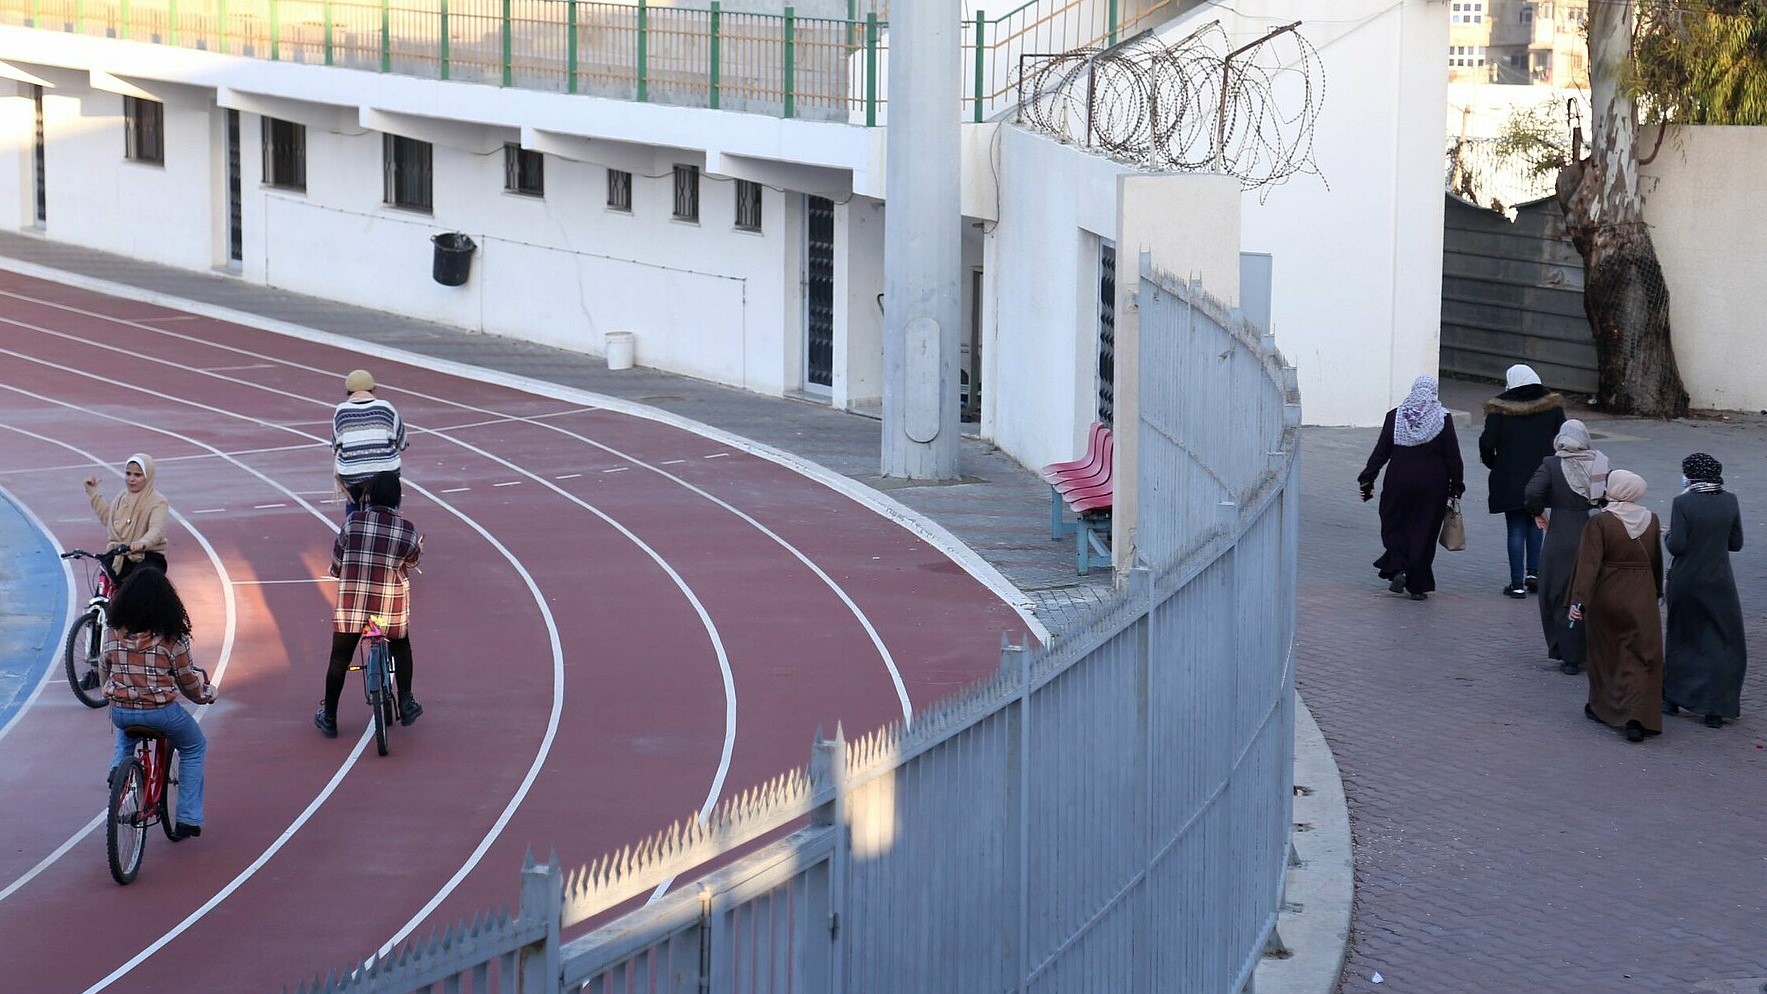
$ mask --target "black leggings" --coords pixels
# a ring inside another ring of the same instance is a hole
[[[335,720],[342,691],[360,636],[360,632],[334,633],[333,643],[326,680],[324,705],[327,713]],[[394,663],[396,685],[401,698],[409,697],[412,692],[412,655],[409,636],[388,639],[390,652]]]
[[[143,560],[138,563],[130,559],[126,555],[122,556],[122,566],[117,572],[117,582],[119,586],[124,579],[135,570],[142,567],[153,567],[165,573],[168,567],[166,558],[163,554],[149,551],[143,553]]]

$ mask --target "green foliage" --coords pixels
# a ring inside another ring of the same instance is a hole
[[[1651,119],[1690,124],[1727,125],[1767,125],[1767,0],[1648,0],[1641,4],[1633,54],[1624,77],[1626,87],[1641,101],[1642,108]]]
[[[1518,159],[1528,164],[1529,172],[1536,176],[1555,172],[1571,162],[1570,131],[1565,119],[1565,110],[1554,101],[1548,101],[1529,108],[1517,107],[1511,114],[1498,137],[1495,150],[1500,159]]]

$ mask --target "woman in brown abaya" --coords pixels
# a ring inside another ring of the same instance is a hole
[[[1583,532],[1577,563],[1567,595],[1569,619],[1587,627],[1588,717],[1625,731],[1627,740],[1635,743],[1660,732],[1663,673],[1663,639],[1658,606],[1663,590],[1663,570],[1658,521],[1653,513],[1636,502],[1645,495],[1645,482],[1634,473],[1614,469],[1607,479],[1608,506],[1591,518]]]

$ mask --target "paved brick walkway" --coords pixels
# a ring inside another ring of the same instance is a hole
[[[1767,417],[1664,423],[1583,416],[1616,466],[1640,472],[1651,486],[1645,502],[1663,516],[1677,490],[1680,458],[1693,451],[1709,451],[1725,463],[1727,484],[1741,497],[1748,547],[1734,558],[1756,663],[1745,687],[1742,720],[1715,732],[1688,718],[1667,719],[1663,736],[1637,746],[1581,716],[1585,680],[1562,675],[1544,656],[1535,601],[1510,601],[1498,593],[1507,576],[1502,518],[1485,514],[1486,480],[1475,447],[1480,405],[1494,388],[1449,383],[1445,402],[1474,412],[1475,427],[1460,434],[1469,469],[1468,551],[1437,556],[1438,593],[1422,604],[1388,593],[1369,565],[1379,552],[1376,507],[1354,499],[1354,481],[1374,441],[1372,429],[1309,429],[1305,435],[1299,623],[1299,683],[1342,767],[1354,830],[1357,890],[1352,945],[1340,990],[1351,992],[1637,992],[1762,991],[1767,982],[1767,830],[1762,791],[1767,782],[1767,632],[1760,613],[1767,586]]]

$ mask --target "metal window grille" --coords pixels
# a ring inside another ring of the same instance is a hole
[[[430,143],[389,134],[384,136],[383,152],[384,172],[384,202],[393,206],[428,212],[432,210],[432,147]]]
[[[263,182],[271,186],[304,191],[306,187],[305,166],[305,125],[264,117],[261,122]]]
[[[1096,368],[1097,420],[1108,426],[1114,426],[1114,374],[1116,278],[1116,251],[1113,243],[1105,242],[1100,245],[1098,273],[1098,339]]]
[[[535,196],[544,196],[543,162],[543,153],[532,150],[526,150],[513,143],[506,143],[504,147],[505,157],[505,191]]]
[[[737,179],[735,193],[735,227],[758,232],[762,230],[763,210],[763,188],[760,183]]]
[[[163,130],[164,126],[163,104],[155,101],[128,96],[124,96],[125,135],[125,155],[128,160],[160,164],[164,162]]]
[[[632,211],[632,175],[629,171],[607,169],[607,191],[606,206],[611,209],[628,212]]]
[[[34,116],[33,172],[35,200],[35,221],[40,224],[46,223],[46,136],[44,106],[44,88],[36,84],[33,88]]]
[[[700,171],[697,165],[676,164],[673,169],[673,215],[675,219],[695,222],[699,221],[699,203]]]
[[[242,156],[240,118],[239,111],[230,108],[226,112],[226,157],[228,208],[228,257],[231,262],[239,263],[243,260]]]

